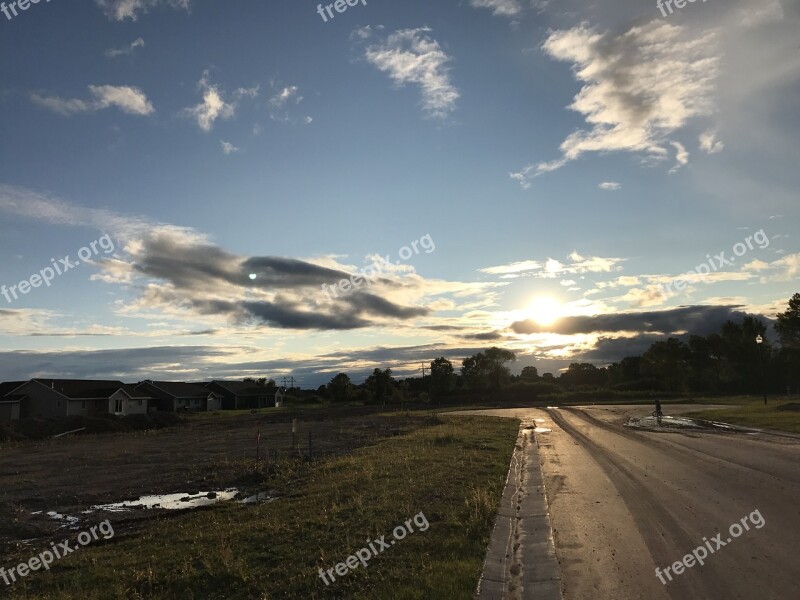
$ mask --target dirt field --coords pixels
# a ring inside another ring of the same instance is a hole
[[[275,449],[282,461],[289,456],[306,457],[308,450],[308,431],[312,432],[314,457],[345,453],[408,430],[407,420],[400,416],[377,416],[375,407],[351,409],[303,411],[211,416],[190,419],[187,424],[158,431],[76,437],[0,445],[0,555],[22,550],[25,544],[63,538],[70,530],[61,526],[66,524],[47,515],[50,511],[82,519],[74,526],[90,525],[109,517],[117,530],[134,526],[135,522],[167,511],[141,510],[124,513],[97,512],[87,515],[81,513],[94,505],[131,500],[144,495],[173,493],[190,494],[236,488],[245,496],[259,492],[268,484],[261,472],[248,472],[248,465],[255,465],[257,433],[261,434],[260,454],[262,464],[273,462]],[[292,451],[292,418],[298,418],[297,447]],[[281,496],[288,491],[277,489],[274,494]]]

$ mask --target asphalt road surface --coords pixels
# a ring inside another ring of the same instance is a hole
[[[642,431],[621,426],[628,416],[648,416],[652,408],[637,406],[596,406],[558,409],[518,409],[477,411],[484,414],[535,420],[557,557],[560,563],[564,597],[568,600],[642,599],[651,600],[678,600],[697,599],[800,600],[800,439],[755,433],[730,433],[706,431]],[[666,414],[680,413],[680,408],[667,406]]]

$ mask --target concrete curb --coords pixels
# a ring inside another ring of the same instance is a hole
[[[489,544],[482,574],[475,597],[479,600],[525,600],[533,598],[547,600],[562,600],[560,570],[555,552],[543,477],[532,423],[522,422],[496,522]]]

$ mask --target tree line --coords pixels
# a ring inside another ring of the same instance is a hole
[[[575,362],[557,376],[550,373],[539,374],[535,366],[525,366],[519,375],[512,375],[509,365],[517,359],[516,354],[509,350],[493,347],[463,359],[459,370],[444,356],[430,362],[430,375],[396,380],[389,369],[376,368],[363,384],[355,385],[346,373],[338,373],[328,384],[301,394],[335,402],[360,402],[366,404],[381,404],[414,398],[435,401],[467,394],[492,395],[503,392],[499,397],[522,399],[526,396],[602,390],[621,393],[646,392],[728,394],[790,393],[800,391],[800,292],[791,298],[785,311],[777,315],[774,327],[777,344],[768,340],[768,324],[758,317],[747,315],[740,322],[726,321],[718,332],[704,336],[691,334],[683,339],[672,337],[654,343],[642,354],[600,367],[588,362]],[[262,379],[261,385],[275,385]]]

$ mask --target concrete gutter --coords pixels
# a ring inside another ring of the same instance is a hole
[[[477,600],[562,600],[560,569],[556,558],[543,477],[539,458],[538,445],[534,436],[534,423],[522,422],[496,522],[489,544],[482,574],[476,594]]]

